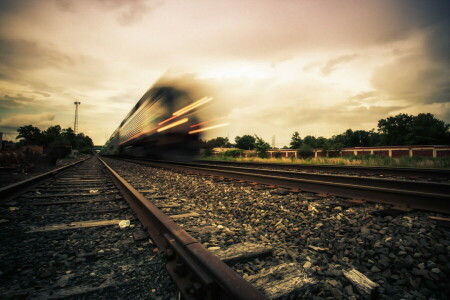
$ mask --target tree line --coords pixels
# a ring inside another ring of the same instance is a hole
[[[71,147],[81,153],[87,154],[91,153],[94,145],[91,138],[82,133],[75,134],[75,133],[70,127],[62,129],[60,125],[51,126],[42,131],[37,127],[31,125],[27,125],[18,128],[17,131],[19,133],[15,139],[19,139],[18,146],[35,145],[41,146],[62,147]]]
[[[321,136],[317,137],[309,135],[302,138],[298,131],[294,132],[289,146],[284,146],[283,149],[300,149],[300,151],[310,152],[314,148],[322,149],[328,152],[337,151],[347,147],[399,146],[412,145],[450,145],[450,124],[436,118],[431,113],[421,113],[416,116],[405,114],[400,114],[380,120],[378,122],[377,130],[373,129],[368,131],[364,130],[356,130],[348,129],[343,133],[327,138]],[[233,147],[244,150],[255,150],[261,157],[270,148],[269,144],[259,137],[255,135],[244,135],[235,137],[235,143],[233,144],[226,138],[220,137],[204,142],[205,154],[207,155],[212,152],[212,148],[219,147]]]

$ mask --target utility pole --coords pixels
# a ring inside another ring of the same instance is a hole
[[[77,134],[78,130],[78,106],[82,103],[78,101],[76,101],[74,102],[75,106],[75,114],[74,127],[74,131],[75,135]]]

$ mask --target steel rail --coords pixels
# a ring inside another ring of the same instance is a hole
[[[0,202],[5,202],[10,201],[20,195],[30,190],[44,181],[49,178],[53,177],[69,168],[70,168],[91,158],[91,157],[83,159],[74,163],[69,164],[52,170],[30,178],[12,184],[4,187],[0,188]]]
[[[281,187],[328,194],[355,199],[363,199],[368,201],[405,207],[427,210],[442,213],[450,214],[450,185],[446,184],[430,183],[421,183],[410,181],[376,179],[359,177],[347,176],[308,174],[293,172],[265,170],[261,169],[256,169],[202,165],[192,163],[142,160],[128,160],[127,161],[158,167],[192,171],[194,171],[204,174],[213,175],[277,186]]]
[[[290,171],[273,170],[226,166],[215,166],[207,164],[195,164],[179,162],[176,163],[188,166],[199,166],[221,170],[232,170],[264,175],[269,175],[292,178],[304,179],[318,181],[349,184],[383,188],[397,189],[422,192],[430,193],[445,194],[450,195],[450,184],[444,183],[417,181],[403,180],[380,178],[371,178],[355,176],[330,174],[305,173],[301,173]]]
[[[106,162],[99,158],[104,165],[107,172],[135,213],[155,243],[165,256],[167,261],[166,266],[171,277],[178,287],[185,300],[198,299],[246,299],[268,299],[235,272],[206,249],[197,241],[116,173]]]
[[[269,163],[243,162],[233,162],[209,160],[199,160],[195,163],[219,165],[226,165],[230,166],[232,165],[246,167],[244,166],[255,167],[262,167],[293,170],[306,171],[318,171],[341,172],[351,172],[367,174],[387,175],[402,176],[444,178],[450,179],[450,169],[418,168],[396,167],[357,166],[335,165],[300,164]]]

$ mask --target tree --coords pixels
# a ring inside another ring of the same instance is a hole
[[[18,142],[22,145],[43,145],[43,138],[42,133],[40,129],[31,125],[27,125],[25,126],[19,127],[17,130],[19,133],[17,137],[15,138],[20,139],[22,139]]]
[[[232,146],[227,137],[217,137],[206,142],[206,146],[209,148],[223,147],[228,148]]]
[[[316,139],[316,142],[314,146],[316,148],[320,148],[327,147],[329,143],[328,139],[324,137],[321,136]]]
[[[433,114],[427,113],[423,113],[416,116],[404,114],[400,114],[395,116],[379,120],[378,125],[378,129],[382,134],[386,145],[421,145],[444,144],[449,144],[450,140],[449,125],[443,121],[435,118]]]
[[[354,131],[349,129],[343,133],[332,137],[331,139],[332,143],[344,145],[342,146],[347,147],[364,147],[373,146],[377,145],[380,139],[380,135],[372,130],[371,131],[359,130]]]
[[[384,135],[385,139],[386,145],[407,145],[407,141],[406,138],[408,134],[408,129],[411,125],[414,117],[412,115],[404,114],[400,114],[393,117],[389,117],[385,119],[378,120],[378,130]]]
[[[37,145],[57,147],[71,147],[83,153],[92,153],[93,143],[91,138],[81,133],[75,135],[74,131],[70,128],[63,129],[58,125],[50,126],[44,131],[42,131],[38,128],[31,125],[27,125],[18,128],[19,135],[16,137],[21,139],[18,144],[25,145]]]
[[[303,144],[305,145],[309,145],[311,147],[315,147],[316,143],[316,138],[314,136],[308,135],[309,136],[305,136],[305,138],[303,140]]]
[[[255,137],[254,137],[250,135],[244,135],[241,137],[237,136],[235,139],[236,145],[237,148],[247,150],[253,150],[255,147]]]
[[[80,133],[76,135],[75,140],[75,148],[81,152],[81,153],[88,154],[92,153],[92,149],[94,145],[91,138],[90,137],[83,134],[84,133]]]
[[[408,134],[406,138],[407,145],[431,145],[446,144],[450,144],[449,124],[447,124],[443,121],[436,119],[433,114],[427,113],[421,113],[414,117],[412,122],[408,130]]]
[[[293,149],[299,149],[303,142],[300,136],[298,131],[296,131],[292,136],[290,144],[290,148]]]
[[[306,144],[303,144],[297,152],[297,155],[302,158],[305,159],[310,157],[314,154],[313,150],[311,146]]]
[[[268,156],[267,152],[270,148],[270,145],[261,138],[256,135],[255,136],[255,149],[257,153],[258,156],[262,158],[267,158]]]
[[[61,136],[68,141],[70,147],[71,145],[74,149],[77,146],[75,141],[76,137],[76,136],[73,130],[69,127],[62,130]]]
[[[46,129],[46,130],[42,132],[43,137],[43,141],[45,145],[49,145],[53,142],[58,139],[61,133],[61,127],[58,125],[54,125],[56,126],[51,126]]]

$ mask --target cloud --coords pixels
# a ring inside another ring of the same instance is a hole
[[[29,97],[25,97],[20,94],[16,95],[18,96],[14,96],[4,95],[4,96],[0,98],[0,109],[17,109],[29,104],[34,101],[34,99]]]
[[[70,57],[54,49],[42,45],[35,41],[32,41],[20,39],[16,39],[0,38],[0,65],[17,70],[26,70],[43,68],[48,67],[56,67],[56,68],[68,65],[74,65],[75,63]]]
[[[392,62],[384,65],[375,71],[372,77],[371,81],[375,89],[394,100],[415,103],[429,103],[450,102],[450,69],[446,66],[427,60],[422,53],[417,54],[415,53],[398,58]]]
[[[382,117],[413,106],[427,108],[426,103],[446,104],[448,100],[449,85],[448,1],[398,0],[356,1],[308,0],[189,1],[168,0],[163,1],[79,0],[43,0],[39,1],[3,0],[0,4],[0,95],[7,95],[0,103],[2,115],[22,114],[54,111],[58,122],[63,126],[73,121],[73,100],[82,101],[83,126],[94,133],[96,144],[108,136],[150,85],[166,70],[175,66],[213,81],[219,95],[215,98],[231,104],[229,108],[217,110],[232,117],[243,117],[239,130],[257,131],[261,129],[279,134],[295,128],[327,136],[342,127],[368,126]]]
[[[327,76],[333,72],[338,66],[351,61],[358,57],[358,54],[353,54],[349,55],[343,55],[330,60],[321,68],[322,74],[325,76]]]
[[[18,127],[28,125],[32,125],[41,129],[42,130],[47,128],[50,126],[55,125],[54,123],[55,115],[51,113],[40,113],[38,114],[19,114],[6,118],[0,119],[0,130],[6,134],[11,136],[15,134]]]
[[[159,7],[162,3],[161,1],[133,0],[129,0],[125,1],[121,0],[98,0],[94,1],[86,0],[82,1],[60,0],[54,0],[54,2],[61,10],[73,13],[85,9],[86,6],[93,6],[100,10],[106,10],[116,12],[116,19],[121,26],[131,26],[139,24],[143,20],[145,16]]]
[[[421,42],[408,52],[400,53],[393,61],[386,63],[374,72],[371,81],[375,89],[394,100],[422,104],[445,103],[450,101],[450,40],[447,36],[450,31],[450,22],[448,18],[450,11],[450,1],[431,1],[426,3],[422,1],[413,1],[409,3],[401,2],[394,4],[399,10],[403,9],[406,15],[410,17],[413,23],[414,33]]]

